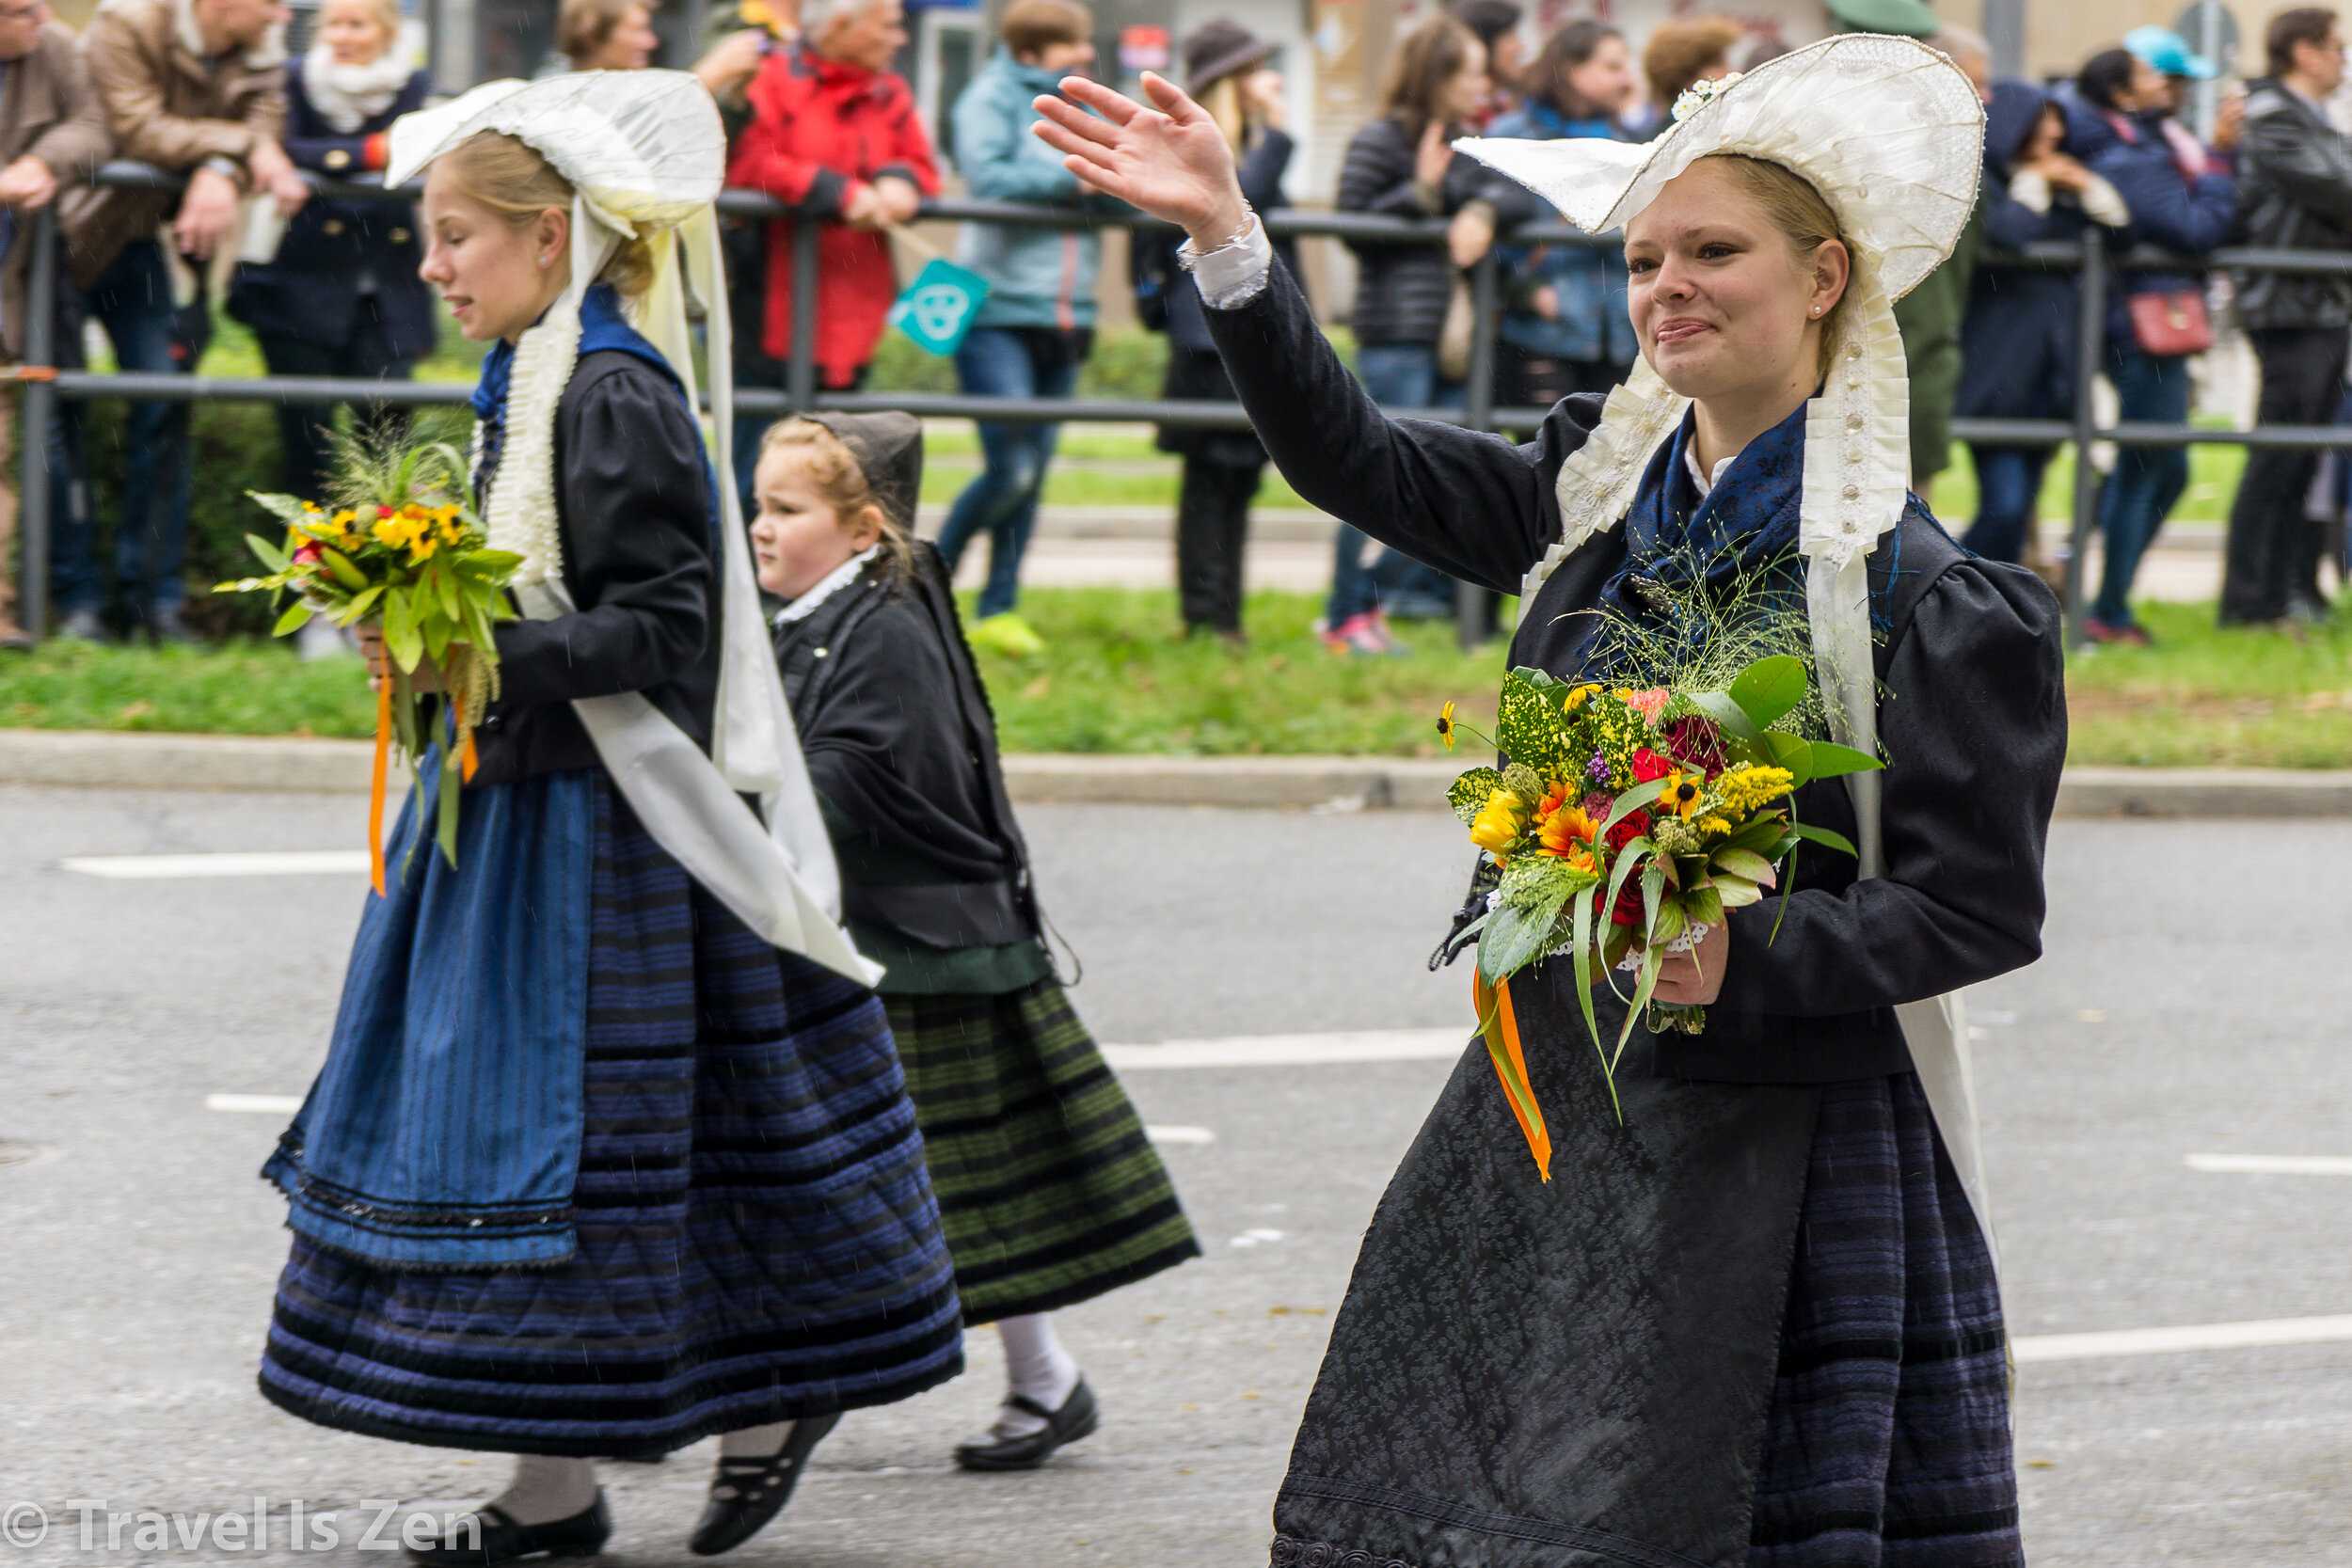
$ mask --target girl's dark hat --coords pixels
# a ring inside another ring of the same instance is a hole
[[[1259,39],[1242,24],[1226,18],[1216,18],[1203,24],[1183,41],[1186,91],[1196,95],[1228,74],[1261,64],[1275,53],[1277,46]]]
[[[865,474],[876,500],[893,519],[912,532],[915,523],[923,460],[923,431],[919,419],[898,411],[857,414],[828,411],[800,416],[827,429],[847,446]]]

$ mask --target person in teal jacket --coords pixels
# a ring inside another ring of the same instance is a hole
[[[991,286],[974,326],[954,357],[960,384],[965,394],[1013,398],[1067,398],[1091,348],[1100,242],[1095,233],[1031,225],[967,223],[956,259]],[[1093,60],[1092,15],[1072,0],[1016,0],[1005,12],[1002,47],[989,59],[957,101],[952,113],[953,154],[972,197],[982,199],[1075,206],[1089,198],[1058,157],[1029,133],[1039,94],[1057,94],[1060,78]],[[955,500],[937,546],[951,575],[967,546],[984,531],[990,538],[990,568],[970,640],[1014,655],[1035,652],[1042,642],[1015,611],[1021,564],[1059,428],[1055,424],[982,422],[978,428],[985,467]]]

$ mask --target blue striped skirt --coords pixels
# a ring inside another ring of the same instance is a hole
[[[720,1431],[896,1402],[961,1371],[960,1307],[914,1115],[881,1003],[869,990],[765,943],[717,904],[644,832],[597,771],[581,1154],[573,1199],[578,1251],[555,1266],[468,1273],[399,1271],[361,1262],[297,1235],[279,1283],[259,1382],[266,1399],[321,1426],[435,1447],[580,1456],[664,1452]]]
[[[1993,1261],[1965,1195],[1939,1141],[1918,1078],[1907,1073],[1825,1086],[1811,1152],[1751,1530],[1749,1568],[2011,1568],[2023,1564],[2002,1314]]]

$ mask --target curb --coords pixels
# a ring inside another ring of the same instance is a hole
[[[1467,763],[1459,760],[1322,756],[1168,757],[1015,753],[1003,758],[1009,793],[1023,803],[1110,803],[1337,810],[1442,808],[1446,787]],[[370,784],[373,745],[357,740],[0,729],[0,785],[136,789],[329,793],[364,792]],[[2352,817],[2352,770],[2083,768],[2067,769],[2057,804],[2058,815],[2072,817]]]

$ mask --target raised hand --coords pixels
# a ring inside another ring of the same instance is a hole
[[[1249,210],[1238,184],[1232,152],[1213,119],[1180,88],[1149,71],[1142,78],[1143,90],[1156,107],[1148,107],[1112,89],[1081,77],[1066,77],[1060,85],[1067,97],[1041,96],[1033,102],[1041,118],[1032,128],[1042,140],[1065,155],[1064,166],[1089,185],[1186,230],[1199,250],[1222,245],[1248,224]]]

